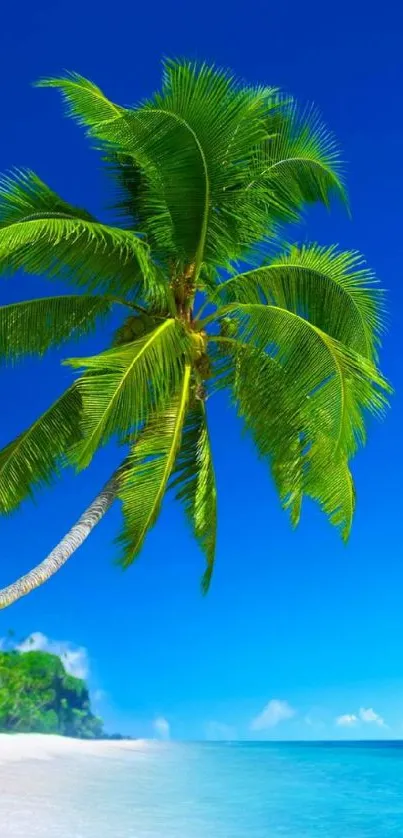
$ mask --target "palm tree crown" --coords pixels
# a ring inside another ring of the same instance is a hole
[[[280,238],[284,224],[297,221],[305,205],[318,201],[328,205],[334,195],[347,203],[337,146],[313,110],[302,112],[275,88],[242,86],[229,74],[208,66],[182,62],[165,63],[161,91],[137,107],[128,109],[110,102],[96,85],[76,74],[39,83],[60,90],[70,115],[81,125],[99,150],[116,188],[115,209],[122,226],[110,226],[60,198],[29,170],[3,178],[0,196],[0,269],[5,275],[21,269],[29,273],[69,280],[73,292],[0,307],[0,349],[5,359],[41,354],[71,338],[87,335],[117,307],[123,316],[112,345],[96,356],[69,359],[65,362],[78,373],[69,389],[37,421],[0,453],[0,511],[11,512],[40,485],[47,484],[69,463],[79,470],[88,467],[99,448],[114,437],[127,451],[113,487],[122,504],[124,521],[119,540],[124,567],[138,556],[147,533],[157,519],[166,490],[171,488],[183,505],[207,562],[202,586],[207,591],[214,563],[217,519],[215,477],[210,445],[206,398],[224,388],[261,455],[268,463],[282,503],[297,524],[304,495],[315,499],[347,539],[354,510],[354,489],[348,463],[365,436],[366,413],[382,414],[388,388],[376,366],[383,314],[382,294],[358,253],[313,244],[285,245]]]

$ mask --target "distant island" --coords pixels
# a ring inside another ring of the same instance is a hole
[[[104,732],[103,721],[92,712],[88,687],[84,680],[68,674],[60,658],[56,655],[41,651],[30,651],[22,653],[14,649],[13,651],[0,652],[0,733],[45,733],[83,739],[130,739],[117,734],[110,736]]]

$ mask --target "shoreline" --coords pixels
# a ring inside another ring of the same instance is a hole
[[[120,751],[143,751],[152,746],[152,740],[136,739],[109,740],[105,739],[91,740],[71,738],[53,734],[19,733],[0,733],[0,764],[4,762],[28,760],[48,760],[63,756],[71,756],[88,755],[102,757],[109,757],[118,756]]]

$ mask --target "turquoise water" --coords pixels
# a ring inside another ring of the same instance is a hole
[[[65,838],[217,838],[378,838],[401,838],[403,834],[403,747],[397,743],[377,745],[246,744],[175,744],[147,745],[140,751],[104,758],[91,756],[59,757],[46,761],[30,760],[0,764],[0,833],[3,838],[35,836]]]

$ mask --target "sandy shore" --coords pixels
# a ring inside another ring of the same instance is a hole
[[[143,750],[151,744],[145,740],[122,740],[118,741],[106,740],[80,740],[54,735],[32,734],[0,734],[0,762],[18,761],[31,759],[38,760],[47,760],[62,756],[92,755],[100,757],[117,756],[120,751],[134,751]]]

